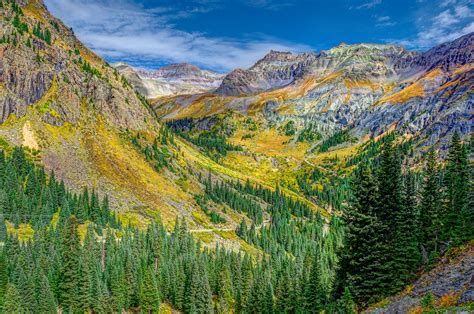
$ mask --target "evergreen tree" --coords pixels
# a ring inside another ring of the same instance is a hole
[[[402,190],[401,159],[398,149],[390,143],[386,143],[382,152],[378,174],[379,194],[379,206],[376,207],[375,215],[384,226],[385,233],[383,238],[379,239],[383,242],[379,244],[382,250],[386,250],[383,254],[390,271],[385,274],[384,278],[379,279],[383,281],[387,293],[393,293],[400,289],[405,283],[399,279],[399,268],[404,268],[404,252],[398,252],[400,256],[393,254],[398,248],[397,230],[403,228],[404,220],[403,222],[402,195]]]
[[[357,307],[354,301],[351,293],[348,287],[344,288],[344,293],[342,297],[339,301],[338,304],[338,308],[340,313],[349,314],[356,314],[357,312]]]
[[[434,150],[430,150],[428,155],[424,172],[424,181],[421,193],[420,214],[421,235],[420,238],[422,246],[423,259],[425,263],[430,259],[437,257],[439,253],[439,241],[443,212],[441,202],[441,191],[439,179],[439,171],[437,165],[437,158]]]
[[[366,165],[362,164],[356,172],[353,184],[353,188],[354,200],[347,219],[347,233],[343,265],[345,266],[344,273],[345,281],[348,288],[353,292],[355,300],[362,305],[366,305],[377,300],[385,295],[389,289],[390,281],[387,281],[387,274],[390,274],[390,270],[386,255],[387,253],[385,236],[388,231],[386,225],[380,222],[380,219],[376,215],[379,204],[378,191],[377,184],[370,168]]]
[[[14,285],[9,283],[6,288],[5,300],[3,304],[3,312],[7,313],[18,314],[16,313],[21,314],[26,312],[22,302],[21,297],[17,289]]]
[[[193,268],[191,276],[187,294],[186,307],[187,311],[191,313],[213,313],[212,298],[210,287],[206,270],[200,264],[200,262],[196,261]]]
[[[245,309],[245,313],[273,313],[273,297],[271,293],[271,289],[264,272],[260,272],[256,276],[252,286],[251,291],[247,305]]]
[[[4,216],[0,208],[0,243],[5,242],[5,241],[7,237],[6,220],[5,222]],[[2,195],[0,190],[0,199]],[[1,203],[1,198],[0,201]],[[1,209],[1,204],[0,207]]]
[[[152,269],[148,268],[145,272],[141,289],[140,301],[142,311],[146,313],[158,313],[160,306],[160,298],[157,283]]]
[[[73,216],[71,216],[64,227],[62,237],[62,261],[61,278],[59,288],[59,296],[60,304],[63,309],[68,311],[78,309],[80,305],[78,290],[79,282],[79,258],[80,246],[79,237],[77,231],[77,219]]]
[[[420,263],[421,257],[419,250],[419,236],[417,231],[419,228],[419,220],[416,201],[416,193],[414,185],[414,177],[411,173],[405,177],[403,191],[403,204],[395,216],[396,224],[395,223],[394,246],[393,253],[395,266],[393,270],[395,277],[394,288],[401,289],[413,278]]]
[[[7,262],[5,254],[1,250],[0,253],[0,310],[5,300],[5,295],[7,291],[8,278],[7,267]]]
[[[37,303],[38,305],[36,311],[39,313],[57,313],[57,305],[47,277],[42,273],[37,280],[36,295]]]
[[[318,258],[315,258],[311,270],[309,280],[306,286],[305,295],[305,308],[308,313],[320,313],[324,308],[326,300],[324,288],[321,281],[321,273],[320,266],[318,262]]]
[[[444,232],[443,239],[455,245],[459,245],[460,243],[469,239],[473,228],[472,214],[468,213],[473,210],[469,208],[469,197],[470,181],[469,164],[466,146],[461,143],[460,134],[456,131],[453,136],[448,154],[445,178],[446,200],[446,217],[444,220]]]
[[[219,276],[217,291],[218,300],[222,314],[224,309],[228,309],[232,308],[234,304],[231,276],[230,271],[227,265],[224,265],[223,269],[220,271]]]
[[[32,270],[28,269],[28,275],[22,267],[23,266],[18,265],[14,273],[14,277],[15,285],[21,297],[23,306],[24,309],[30,312],[34,312],[37,307],[36,297],[36,293],[33,279],[30,272]],[[22,264],[23,262],[18,263]]]
[[[253,280],[253,276],[251,266],[251,262],[246,255],[242,264],[241,274],[241,278],[237,293],[237,297],[236,312],[240,313],[244,312],[246,306],[249,299],[251,289]]]

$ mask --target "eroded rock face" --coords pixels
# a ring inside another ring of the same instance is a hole
[[[145,120],[152,120],[149,111],[136,96],[132,88],[122,83],[120,77],[103,61],[82,45],[74,36],[71,30],[47,12],[42,1],[34,0],[26,7],[27,1],[16,1],[22,6],[25,14],[21,16],[21,22],[28,25],[29,32],[19,32],[11,22],[14,13],[10,8],[6,8],[1,20],[0,37],[8,37],[10,41],[0,44],[0,124],[13,114],[18,117],[24,116],[30,109],[41,117],[44,122],[61,126],[64,122],[77,123],[80,118],[87,119],[91,116],[100,115],[112,126],[121,128],[142,129],[147,127]],[[43,33],[47,30],[52,34],[50,43],[30,32],[39,22]]]
[[[46,65],[35,62],[35,55],[31,52],[19,49],[14,49],[5,46],[2,59],[2,70],[0,73],[0,80],[3,84],[5,89],[9,92],[7,96],[0,100],[1,112],[0,122],[4,122],[9,115],[13,113],[18,116],[23,116],[26,112],[26,107],[37,102],[51,86],[53,75],[46,67]]]
[[[316,59],[316,55],[311,53],[306,53],[297,55],[287,52],[280,52],[272,51],[264,57],[248,70],[239,69],[235,70],[226,76],[222,83],[216,91],[217,94],[225,96],[236,96],[265,91],[282,87],[291,83],[302,76],[308,66]]]
[[[413,288],[410,292],[401,294],[391,299],[389,305],[382,308],[373,309],[366,311],[366,313],[377,314],[389,314],[408,313],[416,307],[420,305],[422,298],[428,293],[432,293],[437,300],[444,296],[453,295],[456,297],[456,304],[460,305],[469,303],[474,301],[474,247],[469,244],[465,251],[452,261],[444,260],[433,270],[422,276],[413,284]]]
[[[440,68],[444,71],[451,71],[462,65],[471,64],[474,62],[474,33],[470,33],[451,42],[445,43],[435,47],[420,55],[412,60],[409,67],[421,68],[428,71],[436,68]]]
[[[273,125],[278,125],[292,119],[300,129],[310,126],[325,138],[341,128],[349,128],[355,137],[376,136],[395,128],[408,135],[417,136],[424,145],[439,144],[441,148],[446,147],[447,140],[456,129],[465,137],[474,131],[472,125],[474,74],[473,50],[474,32],[451,42],[436,47],[424,53],[411,52],[399,46],[362,44],[356,45],[342,45],[321,53],[296,55],[289,53],[271,52],[248,70],[236,70],[227,75],[217,91],[219,97],[208,101],[205,108],[211,108],[215,104],[219,112],[235,110],[245,114],[250,112],[255,113],[255,104],[258,108],[256,112]],[[189,98],[168,99],[164,105],[178,112],[182,108],[186,108],[187,112],[201,112],[191,110],[195,103],[197,109],[202,108],[201,100]],[[167,109],[157,101],[155,109]],[[172,112],[164,116],[174,118],[176,113]]]
[[[174,64],[155,70],[135,69],[124,63],[117,63],[113,65],[121,74],[125,76],[135,89],[147,98],[151,99],[166,96],[176,95],[196,94],[214,91],[222,82],[224,75],[209,71],[203,70],[193,65],[184,63]]]

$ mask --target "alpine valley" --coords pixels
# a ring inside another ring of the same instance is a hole
[[[123,62],[111,65],[82,44],[67,25],[52,15],[41,0],[0,0],[0,313],[424,313],[474,311],[474,196],[473,192],[474,32],[419,53],[396,45],[369,44],[341,45],[325,51],[296,54],[272,50],[248,69],[236,69],[227,74],[215,73],[184,62],[153,70],[135,68]]]

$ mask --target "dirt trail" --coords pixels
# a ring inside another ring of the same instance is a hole
[[[205,233],[218,231],[225,232],[231,231],[235,231],[235,228],[201,228],[197,229],[190,229],[189,232],[192,233]],[[255,227],[256,230],[258,230],[265,226],[266,226],[272,221],[270,220],[264,220],[263,223],[258,226]]]

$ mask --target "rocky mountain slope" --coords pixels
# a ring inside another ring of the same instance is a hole
[[[417,313],[423,310],[431,310],[436,309],[442,312],[446,311],[449,312],[463,309],[468,314],[468,309],[472,310],[472,301],[474,298],[474,244],[472,243],[464,247],[453,250],[445,255],[434,269],[420,276],[413,284],[408,287],[400,294],[382,302],[367,310],[366,313],[376,314],[389,313]],[[433,308],[429,309],[426,303],[430,303]],[[471,306],[464,306],[471,303]]]
[[[187,154],[193,155],[194,161],[212,163],[193,148],[185,144],[169,147],[169,154],[177,154],[178,146],[187,151],[178,156],[174,171],[157,171],[140,149],[133,145],[131,139],[138,136],[145,142],[153,142],[159,135],[161,127],[144,98],[138,95],[125,78],[103,60],[81,44],[74,35],[73,31],[49,13],[42,0],[20,1],[0,1],[0,149],[10,151],[15,145],[23,145],[31,151],[32,156],[50,170],[70,188],[82,189],[85,185],[109,196],[112,208],[120,213],[122,220],[142,224],[144,218],[161,214],[162,220],[167,224],[173,223],[177,216],[186,216],[198,226],[200,225],[191,213],[199,211],[192,194],[201,191],[198,182],[186,169]],[[202,166],[188,166],[198,169]]]
[[[376,136],[392,129],[397,129],[410,136],[416,135],[426,144],[444,143],[446,137],[456,128],[465,136],[473,130],[471,125],[473,105],[473,62],[474,34],[470,33],[452,42],[443,44],[424,53],[411,52],[399,46],[362,44],[356,45],[341,45],[332,49],[315,54],[294,55],[287,53],[272,52],[248,70],[237,70],[227,75],[215,94],[192,96],[181,96],[156,100],[153,105],[157,113],[165,119],[179,119],[189,117],[202,117],[231,110],[262,118],[270,125],[281,125],[290,120],[294,122],[299,133],[310,126],[324,138],[341,129],[350,129],[355,137],[362,139],[366,136]]]
[[[38,1],[19,1],[23,5],[19,14],[8,8],[2,8],[0,35],[2,42],[0,49],[1,116],[0,121],[4,122],[13,114],[17,119],[25,116],[30,105],[40,102],[41,108],[38,113],[42,120],[57,126],[67,123],[78,123],[81,117],[80,107],[97,109],[109,124],[137,129],[144,129],[148,127],[144,120],[150,117],[148,110],[140,101],[132,90],[121,83],[119,78],[107,64],[84,47],[74,36],[73,32],[46,11],[42,2]]]
[[[272,51],[248,70],[236,69],[225,77],[222,83],[216,91],[217,94],[224,96],[238,96],[244,94],[250,94],[265,91],[282,87],[291,83],[298,78],[302,76],[307,66],[315,60],[316,56],[310,53],[298,55],[294,55],[288,52],[282,52]]]
[[[170,65],[156,70],[134,69],[124,63],[118,63],[113,65],[135,88],[140,93],[150,99],[166,96],[188,94],[195,94],[213,91],[221,84],[224,76],[220,74],[209,71],[203,70],[193,65],[184,63]]]

